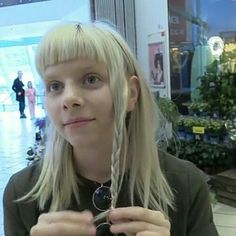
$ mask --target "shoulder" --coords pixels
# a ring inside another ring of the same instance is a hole
[[[190,196],[189,197],[193,197],[199,189],[204,188],[202,189],[207,189],[207,184],[208,176],[202,171],[198,168],[192,163],[188,161],[184,160],[182,160],[167,153],[162,151],[159,151],[159,155],[161,168],[171,187],[178,191],[182,191],[186,190],[186,194],[188,192]]]
[[[38,206],[36,201],[32,201],[18,202],[16,200],[22,197],[32,189],[38,178],[40,172],[41,166],[40,168],[40,163],[37,163],[27,167],[13,175],[11,177],[5,188],[3,198],[3,204],[4,224],[4,228],[7,235],[29,235],[30,230],[32,226],[36,224],[39,214]]]
[[[203,235],[213,236],[218,236],[216,228],[213,221],[213,216],[210,202],[210,198],[209,191],[206,180],[206,175],[202,171],[189,161],[185,161],[172,156],[164,152],[160,152],[159,156],[162,170],[170,186],[173,191],[175,198],[175,211],[170,211],[170,216],[172,220],[172,231],[176,233],[176,232],[183,232],[181,233],[177,233],[179,235],[186,235],[186,229],[188,229],[188,235],[194,235],[198,236]]]
[[[180,159],[164,151],[158,151],[160,162],[161,168],[164,173],[169,174],[182,174],[184,171],[184,174],[195,175],[200,176],[200,178],[205,177],[205,174],[191,162],[189,161]]]
[[[34,185],[38,179],[40,173],[41,167],[41,162],[38,162],[34,164],[27,167],[16,173],[11,176],[6,186],[4,193],[4,198],[10,197],[8,196],[10,195],[14,195],[14,197],[19,198],[26,194],[29,190],[31,190]]]

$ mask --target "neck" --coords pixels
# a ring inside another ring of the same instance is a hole
[[[79,148],[79,151],[75,148],[73,148],[73,153],[77,170],[80,175],[88,179],[95,181],[99,183],[103,183],[109,180],[110,179],[111,169],[111,155],[112,151],[108,150],[104,151],[104,149],[100,148]]]

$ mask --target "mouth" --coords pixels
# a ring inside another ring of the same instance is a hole
[[[75,118],[77,119],[73,119],[68,121],[63,124],[63,126],[71,126],[75,125],[80,126],[87,124],[95,120],[95,118]]]

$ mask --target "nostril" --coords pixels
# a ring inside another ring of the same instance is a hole
[[[74,108],[78,107],[77,108],[81,106],[82,104],[83,106],[84,100],[81,96],[78,96],[78,94],[71,91],[71,90],[66,93],[65,93],[63,98],[62,99],[62,104],[65,110],[66,109],[70,109]]]
[[[67,101],[66,103],[66,100],[63,104],[63,108],[66,109],[70,109],[78,107],[82,106],[81,105],[79,102],[75,102]]]
[[[78,103],[76,103],[71,106],[75,107],[80,106],[80,104]]]

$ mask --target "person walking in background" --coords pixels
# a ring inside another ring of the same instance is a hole
[[[23,75],[22,71],[18,71],[17,74],[18,75],[16,79],[14,81],[12,87],[13,90],[16,94],[16,101],[20,102],[19,103],[20,118],[26,118],[26,115],[24,114],[25,106],[25,91],[23,87],[24,87],[24,85],[22,81],[22,77]]]
[[[31,119],[34,119],[35,117],[35,108],[36,98],[35,100],[36,96],[36,91],[34,87],[33,86],[31,81],[28,81],[27,84],[27,88],[25,92],[25,94],[28,99],[28,103],[30,115]]]

